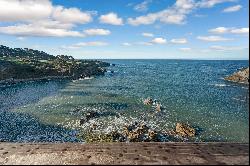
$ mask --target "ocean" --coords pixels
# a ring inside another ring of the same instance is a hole
[[[88,129],[95,123],[97,132],[108,133],[114,130],[121,130],[124,125],[134,122],[144,123],[156,130],[162,131],[174,130],[177,122],[187,123],[197,129],[198,135],[194,138],[187,140],[194,142],[249,142],[249,86],[226,81],[222,78],[231,74],[240,68],[248,66],[249,61],[220,61],[186,60],[102,60],[116,65],[108,67],[108,72],[103,76],[96,77],[92,79],[68,81],[70,80],[60,80],[40,81],[23,83],[7,87],[0,88],[0,141],[21,142],[84,142],[78,135]],[[97,111],[101,115],[80,126],[79,122],[81,118],[86,111]],[[144,105],[143,100],[149,97],[160,102],[163,108],[160,112],[155,112],[154,108]]]

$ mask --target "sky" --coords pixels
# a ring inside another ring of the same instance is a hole
[[[0,45],[5,45],[14,48],[30,48],[44,51],[54,55],[67,54],[79,59],[204,59],[208,60],[212,59],[225,60],[249,60],[249,0],[66,0],[0,0]]]

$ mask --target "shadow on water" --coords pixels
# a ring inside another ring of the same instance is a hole
[[[53,125],[48,125],[41,123],[38,119],[26,114],[20,113],[15,113],[7,111],[3,111],[0,115],[0,142],[54,142],[76,142],[80,141],[76,138],[76,131],[72,130],[69,130],[59,126]]]
[[[0,114],[2,111],[6,111],[21,107],[29,104],[36,103],[43,99],[43,98],[55,95],[59,92],[60,89],[62,89],[68,85],[66,84],[70,81],[64,80],[54,80],[48,81],[42,80],[44,81],[29,82],[19,83],[9,87],[4,87],[0,88]]]
[[[44,98],[50,96],[57,94],[59,90],[63,88],[67,85],[68,81],[64,80],[53,80],[51,81],[42,81],[19,83],[9,87],[2,87],[0,90],[0,141],[9,142],[76,142],[80,141],[76,137],[76,131],[66,129],[60,126],[54,125],[48,125],[43,123],[37,118],[28,114],[11,112],[11,110],[30,104],[38,102]]]
[[[124,103],[108,102],[106,103],[88,103],[84,106],[91,107],[100,107],[111,110],[121,110],[128,109],[129,105],[128,107],[128,104]]]
[[[62,91],[59,93],[63,95],[74,96],[90,96],[91,94],[91,92],[77,91]]]

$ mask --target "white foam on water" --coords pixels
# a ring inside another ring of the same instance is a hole
[[[229,85],[221,83],[217,83],[215,84],[209,84],[209,85],[217,87],[228,87],[232,85]]]
[[[231,85],[221,84],[214,84],[214,86],[219,87],[224,87],[229,86]]]
[[[245,101],[247,100],[243,100],[238,98],[231,98],[238,101],[246,102]]]
[[[249,87],[242,87],[242,89],[249,89]]]
[[[87,77],[83,78],[78,79],[80,80],[89,80],[95,78],[93,77]]]

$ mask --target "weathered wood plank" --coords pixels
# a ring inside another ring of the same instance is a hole
[[[123,143],[89,144],[58,143],[26,143],[0,143],[0,165],[9,164],[60,164],[231,164],[240,164],[249,165],[249,144],[239,143]]]

